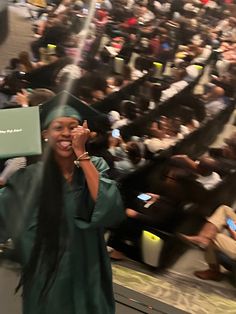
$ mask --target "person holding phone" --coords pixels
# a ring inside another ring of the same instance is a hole
[[[109,239],[108,244],[113,250],[109,254],[112,259],[117,260],[121,260],[126,258],[125,254],[129,255],[131,253],[125,247],[124,243],[128,241],[135,242],[140,240],[142,234],[142,230],[147,226],[155,228],[165,232],[167,232],[172,229],[171,225],[176,223],[175,217],[177,218],[179,214],[179,208],[178,203],[161,195],[156,194],[147,192],[143,193],[143,192],[138,194],[134,200],[132,208],[126,208],[126,212],[127,218],[120,226],[112,231]],[[134,253],[138,255],[138,250]]]
[[[134,171],[145,164],[146,162],[145,158],[143,158],[143,153],[141,149],[141,147],[139,143],[134,141],[128,141],[125,146],[125,150],[126,156],[122,160],[116,161],[114,163],[115,168],[122,174],[126,174]]]
[[[236,214],[232,208],[225,205],[222,205],[216,209],[214,213],[209,217],[204,225],[200,231],[197,236],[189,236],[181,234],[180,237],[184,240],[205,250],[205,258],[209,266],[209,269],[202,271],[197,271],[193,274],[199,278],[206,280],[215,280],[217,281],[221,279],[220,267],[217,258],[217,250],[223,253],[232,259],[236,261]],[[225,233],[225,228],[228,232],[228,234]]]
[[[156,194],[152,193],[141,193],[136,197],[139,202],[136,209],[128,208],[126,210],[126,215],[130,218],[138,220],[151,226],[156,227],[161,229],[166,228],[169,223],[170,225],[173,218],[178,211],[177,208],[177,203],[168,198],[161,195]]]

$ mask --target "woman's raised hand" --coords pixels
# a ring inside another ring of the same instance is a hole
[[[72,137],[72,147],[74,151],[77,156],[78,157],[86,151],[85,145],[90,136],[90,131],[88,128],[87,121],[85,120],[82,126],[79,126],[73,129],[71,133]]]

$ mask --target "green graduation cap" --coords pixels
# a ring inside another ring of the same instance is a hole
[[[101,121],[101,117],[108,120],[108,118],[96,110],[92,108],[79,99],[73,95],[66,91],[62,91],[54,97],[48,101],[44,103],[39,106],[40,111],[40,115],[41,127],[43,129],[47,128],[51,121],[56,118],[64,116],[65,117],[72,117],[77,118],[82,125],[83,120],[87,120],[89,125],[90,129],[94,129],[95,123],[97,121]]]

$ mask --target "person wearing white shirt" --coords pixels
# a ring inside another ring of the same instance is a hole
[[[156,138],[146,139],[144,142],[144,143],[147,147],[147,148],[150,152],[155,153],[159,151],[159,150],[163,150],[169,148],[169,147],[174,145],[178,139],[173,137],[165,137],[167,138],[160,139]]]
[[[213,87],[208,96],[206,96],[208,101],[205,105],[206,115],[209,116],[213,116],[215,115],[226,107],[226,104],[223,97],[224,97],[224,89],[220,87],[216,86],[214,87]]]
[[[160,101],[163,102],[174,96],[174,95],[178,93],[185,88],[188,84],[188,83],[185,79],[187,75],[185,69],[180,69],[178,70],[174,70],[172,74],[174,76],[175,80],[175,82],[171,84],[169,88],[165,90],[162,91]]]
[[[221,40],[229,40],[235,42],[236,40],[236,18],[234,17],[229,17],[229,18],[222,21],[218,24],[214,31],[215,32],[222,32],[221,36]]]
[[[219,174],[215,172],[211,172],[211,174],[208,170],[207,175],[203,175],[199,174],[196,180],[199,183],[207,190],[211,190],[217,186],[222,180]],[[200,168],[199,166],[198,169]]]
[[[161,96],[160,101],[163,102],[167,100],[175,95],[185,88],[188,84],[185,80],[181,80],[181,81],[176,82],[172,84],[171,85],[168,89],[162,91],[162,92]]]

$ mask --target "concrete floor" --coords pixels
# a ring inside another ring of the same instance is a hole
[[[9,8],[9,17],[11,22],[9,25],[9,34],[6,40],[0,46],[0,72],[8,65],[9,59],[16,57],[22,51],[30,51],[30,42],[34,40],[33,35],[31,22],[30,24],[29,19],[29,15],[27,9],[24,7],[15,6],[11,5]]]

